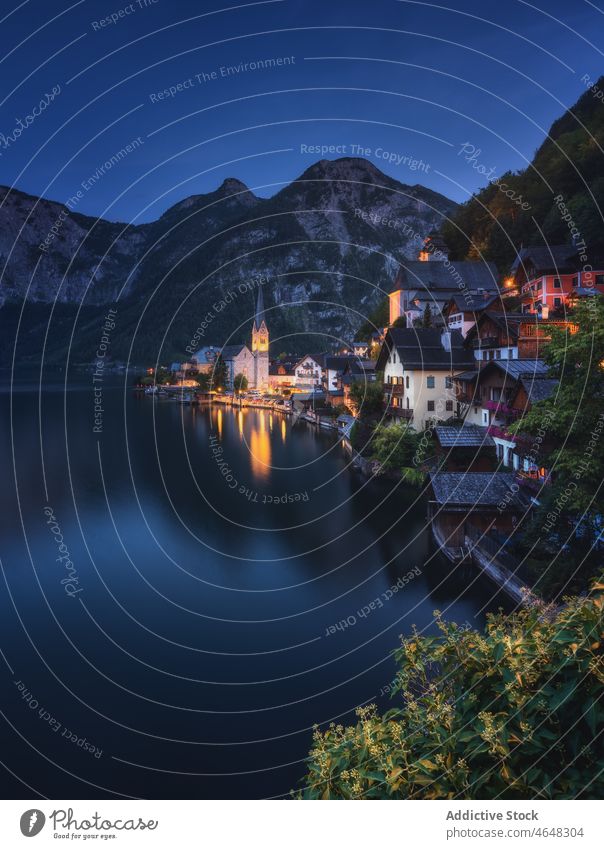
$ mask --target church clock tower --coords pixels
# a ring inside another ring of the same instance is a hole
[[[252,331],[252,352],[254,360],[253,388],[261,390],[268,390],[269,380],[269,333],[266,320],[263,297],[262,285],[259,285],[256,309]]]

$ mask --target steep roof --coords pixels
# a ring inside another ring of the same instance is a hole
[[[220,353],[225,361],[230,360],[237,356],[242,350],[248,347],[244,344],[231,344],[223,347]]]
[[[498,292],[497,280],[499,276],[495,264],[491,262],[476,261],[430,261],[426,262],[418,261],[406,261],[400,265],[396,279],[390,291],[417,289],[431,290],[440,294],[440,290],[458,292],[463,289],[473,291],[484,289],[494,293]]]
[[[439,505],[448,506],[462,505],[467,506],[494,507],[504,500],[508,504],[519,504],[512,488],[516,483],[515,474],[502,472],[431,473],[430,477],[434,499]]]
[[[463,338],[459,330],[455,330],[450,333],[451,351],[446,350],[443,345],[441,339],[443,332],[436,328],[391,328],[388,332],[378,358],[376,367],[379,371],[384,369],[389,354],[395,349],[402,363],[406,369],[424,369],[447,370],[453,368],[465,368],[470,366],[475,362],[472,352],[464,347]]]
[[[453,294],[447,306],[451,305],[462,312],[479,312],[488,309],[499,300],[499,294],[486,293],[487,295],[469,292]]]
[[[435,431],[436,437],[440,445],[447,448],[482,447],[491,447],[495,444],[493,439],[487,432],[487,428],[476,425],[464,425],[460,427],[436,426]]]
[[[266,324],[266,318],[264,305],[263,292],[263,286],[261,283],[258,287],[258,292],[256,308],[254,320],[254,328],[259,329],[264,320]]]
[[[559,380],[552,378],[546,378],[535,375],[530,377],[524,377],[520,379],[520,384],[526,392],[530,403],[534,404],[549,398],[555,393],[559,385]]]
[[[557,273],[565,270],[572,271],[576,270],[576,264],[577,248],[571,245],[549,245],[545,246],[529,246],[519,251],[512,266],[512,271],[516,271],[523,266],[533,266],[535,274],[539,275],[549,272]]]
[[[497,368],[504,372],[513,379],[528,378],[535,376],[547,377],[549,373],[549,368],[546,363],[538,359],[517,359],[505,360],[491,360],[482,369],[481,374],[484,374],[491,367]]]
[[[521,323],[527,323],[531,318],[519,313],[512,313],[500,312],[492,310],[485,310],[477,319],[476,323],[468,332],[466,339],[466,344],[477,335],[484,322],[490,320],[499,327],[512,338],[517,338],[519,333],[519,327]]]

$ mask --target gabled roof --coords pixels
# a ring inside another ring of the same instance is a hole
[[[559,385],[559,381],[554,378],[541,377],[538,374],[531,377],[522,377],[519,382],[526,392],[530,403],[534,404],[549,398],[555,393]]]
[[[325,355],[321,354],[316,355],[306,354],[294,363],[294,368],[296,368],[304,362],[305,360],[310,359],[314,361],[318,365],[323,368],[323,364]]]
[[[442,447],[449,448],[482,447],[493,447],[495,443],[491,436],[487,432],[487,428],[476,425],[464,425],[460,427],[438,426],[434,428],[437,440]]]
[[[531,246],[520,249],[512,266],[513,273],[524,266],[532,266],[536,275],[541,275],[548,272],[557,273],[565,270],[574,271],[577,267],[576,257],[578,252],[576,247],[571,245],[549,245],[545,246]]]
[[[406,261],[400,265],[396,278],[390,291],[396,291],[400,289],[410,290],[429,290],[434,291],[436,296],[442,297],[440,290],[450,290],[452,294],[463,289],[473,291],[484,289],[496,294],[498,290],[497,282],[499,275],[495,264],[491,262],[467,261],[432,261]],[[460,286],[460,279],[464,286]]]
[[[484,375],[491,368],[495,368],[502,371],[511,378],[517,380],[521,378],[529,378],[536,376],[547,377],[549,374],[549,368],[544,361],[537,359],[515,359],[505,360],[491,360],[484,366],[479,374]]]
[[[446,306],[454,307],[461,312],[481,312],[487,309],[499,301],[500,297],[498,293],[493,293],[487,292],[487,295],[469,292],[464,293],[457,293],[451,296]]]
[[[492,310],[485,310],[477,319],[476,323],[468,332],[466,339],[466,344],[478,334],[481,327],[488,319],[492,322],[506,333],[513,338],[517,338],[519,333],[519,327],[521,323],[527,323],[527,316],[519,313],[513,313],[499,312]]]
[[[443,473],[431,473],[430,478],[435,501],[440,505],[453,507],[458,505],[484,507],[494,507],[504,500],[506,504],[519,505],[515,493],[517,489],[515,474],[503,472]]]
[[[353,354],[347,355],[332,355],[326,354],[323,359],[323,366],[325,369],[336,370],[343,370],[351,361],[355,361],[357,357]]]
[[[223,347],[220,353],[224,360],[231,360],[239,354],[246,348],[250,354],[249,350],[245,344],[231,344]]]
[[[475,361],[472,352],[463,346],[463,338],[460,332],[456,330],[450,332],[451,351],[445,350],[441,340],[444,331],[434,328],[391,328],[388,332],[377,361],[376,367],[379,371],[384,369],[389,355],[394,348],[406,369],[443,370],[463,368],[471,366]]]

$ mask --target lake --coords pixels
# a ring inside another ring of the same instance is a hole
[[[137,395],[124,386],[103,386],[96,406],[90,383],[46,383],[41,394],[30,384],[2,391],[0,428],[4,461],[0,627],[5,798],[249,798],[286,796],[302,777],[315,723],[354,722],[354,708],[371,700],[388,707],[387,686],[397,672],[391,652],[412,628],[434,633],[433,610],[468,627],[482,627],[486,613],[504,602],[473,572],[454,574],[433,551],[426,522],[425,495],[419,490],[383,481],[368,481],[354,472],[336,435],[267,411],[190,407]]]

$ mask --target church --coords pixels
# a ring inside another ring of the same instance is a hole
[[[252,330],[251,349],[245,344],[231,345],[225,346],[220,353],[227,367],[229,387],[233,387],[235,377],[240,373],[248,379],[248,389],[267,391],[269,387],[269,334],[265,312],[262,285],[258,289],[257,301]]]

